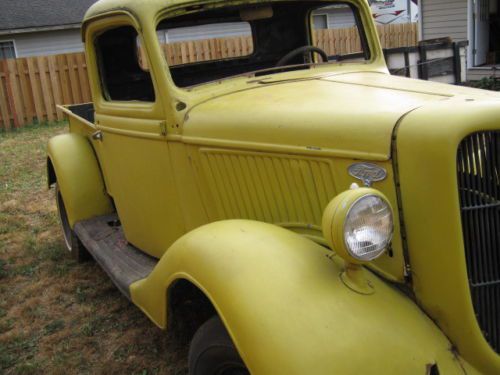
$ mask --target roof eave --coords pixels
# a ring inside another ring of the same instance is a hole
[[[72,29],[78,29],[81,27],[81,23],[75,23],[73,24],[47,26],[29,27],[25,28],[7,29],[0,30],[0,36],[36,32],[53,31]]]

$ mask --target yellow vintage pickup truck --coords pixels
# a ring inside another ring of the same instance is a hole
[[[188,322],[196,328],[189,351],[189,370],[192,375],[287,375],[408,374],[429,375],[500,374],[500,96],[492,92],[390,76],[366,0],[224,0],[100,0],[88,10],[81,27],[94,103],[61,107],[69,119],[69,133],[53,137],[48,144],[48,183],[54,190],[68,252],[81,261],[91,255],[125,295],[159,327],[166,330]],[[328,54],[318,41],[326,35],[332,36]]]

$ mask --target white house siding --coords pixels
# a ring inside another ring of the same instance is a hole
[[[245,22],[229,22],[231,23],[202,25],[200,26],[184,27],[167,30],[158,30],[158,36],[161,43],[169,42],[169,43],[216,38],[243,36],[251,35],[251,29],[249,23]]]
[[[78,52],[83,51],[83,45],[82,43],[79,29],[70,29],[68,30],[46,31],[41,31],[32,33],[14,34],[6,36],[0,36],[0,40],[5,39],[14,40],[16,49],[17,57],[27,57],[43,55],[44,56],[48,55]]]
[[[421,39],[429,39],[445,37],[451,37],[453,41],[462,41],[467,40],[471,43],[468,37],[468,0],[420,0],[421,12],[422,17],[420,18],[422,34]],[[488,68],[469,68],[467,71],[467,80],[477,80],[484,77],[488,77],[492,75],[492,70]],[[467,59],[469,64],[470,54]]]
[[[422,39],[429,39],[445,37],[450,37],[455,41],[462,41],[468,39],[468,29],[467,25],[468,19],[468,4],[467,0],[421,0]]]
[[[250,25],[246,22],[233,22],[231,23],[206,25],[189,27],[185,27],[168,30],[158,30],[158,36],[161,43],[170,43],[215,38],[232,37],[250,35],[251,33]],[[327,7],[317,11],[313,14],[321,14],[327,16],[328,24],[328,28],[336,28],[351,27],[356,23],[352,12],[350,8],[345,8],[335,9],[331,7]]]
[[[353,13],[351,9],[347,7],[338,8],[330,7],[325,7],[314,12],[314,14],[320,15],[321,14],[327,16],[328,24],[328,28],[331,29],[345,28],[352,27],[355,23],[355,19]]]
[[[467,70],[467,79],[471,81],[479,80],[486,77],[490,77],[494,75],[499,76],[500,76],[500,73],[495,73],[491,68],[487,67],[475,67],[477,68],[472,68]]]

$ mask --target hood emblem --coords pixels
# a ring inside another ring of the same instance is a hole
[[[387,176],[387,173],[385,169],[375,164],[362,162],[364,163],[356,163],[351,165],[348,169],[349,174],[353,177],[362,181],[365,186],[370,187],[372,183],[384,180]]]

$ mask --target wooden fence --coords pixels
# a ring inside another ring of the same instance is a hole
[[[195,41],[166,44],[162,46],[169,65],[175,65],[224,58],[249,55],[253,51],[252,38],[249,36],[242,37],[197,40]],[[333,29],[315,30],[315,36],[316,46],[320,47],[330,56],[341,54],[357,53],[362,51],[361,43],[358,32],[356,28],[347,28],[345,29]],[[406,24],[398,24],[382,26],[377,26],[378,32],[381,42],[383,48],[392,48],[412,46],[416,46],[418,40],[416,23],[410,23]]]
[[[62,114],[56,110],[56,104],[71,104],[91,102],[91,96],[84,53],[69,54],[0,60],[0,130],[8,130],[32,123],[58,120],[62,120]],[[172,65],[222,58],[240,56],[251,53],[253,48],[251,37],[213,39],[169,44],[163,46],[168,63]],[[323,49],[330,55],[353,53],[362,50],[358,34],[354,29],[316,30],[316,45]],[[378,31],[383,48],[393,48],[417,45],[417,32],[416,23],[384,26],[379,26]]]
[[[91,101],[91,94],[87,75],[85,58],[83,53],[67,54],[26,58],[0,60],[0,129],[7,130],[36,122],[63,120],[62,114],[56,111],[56,104],[82,103]]]

